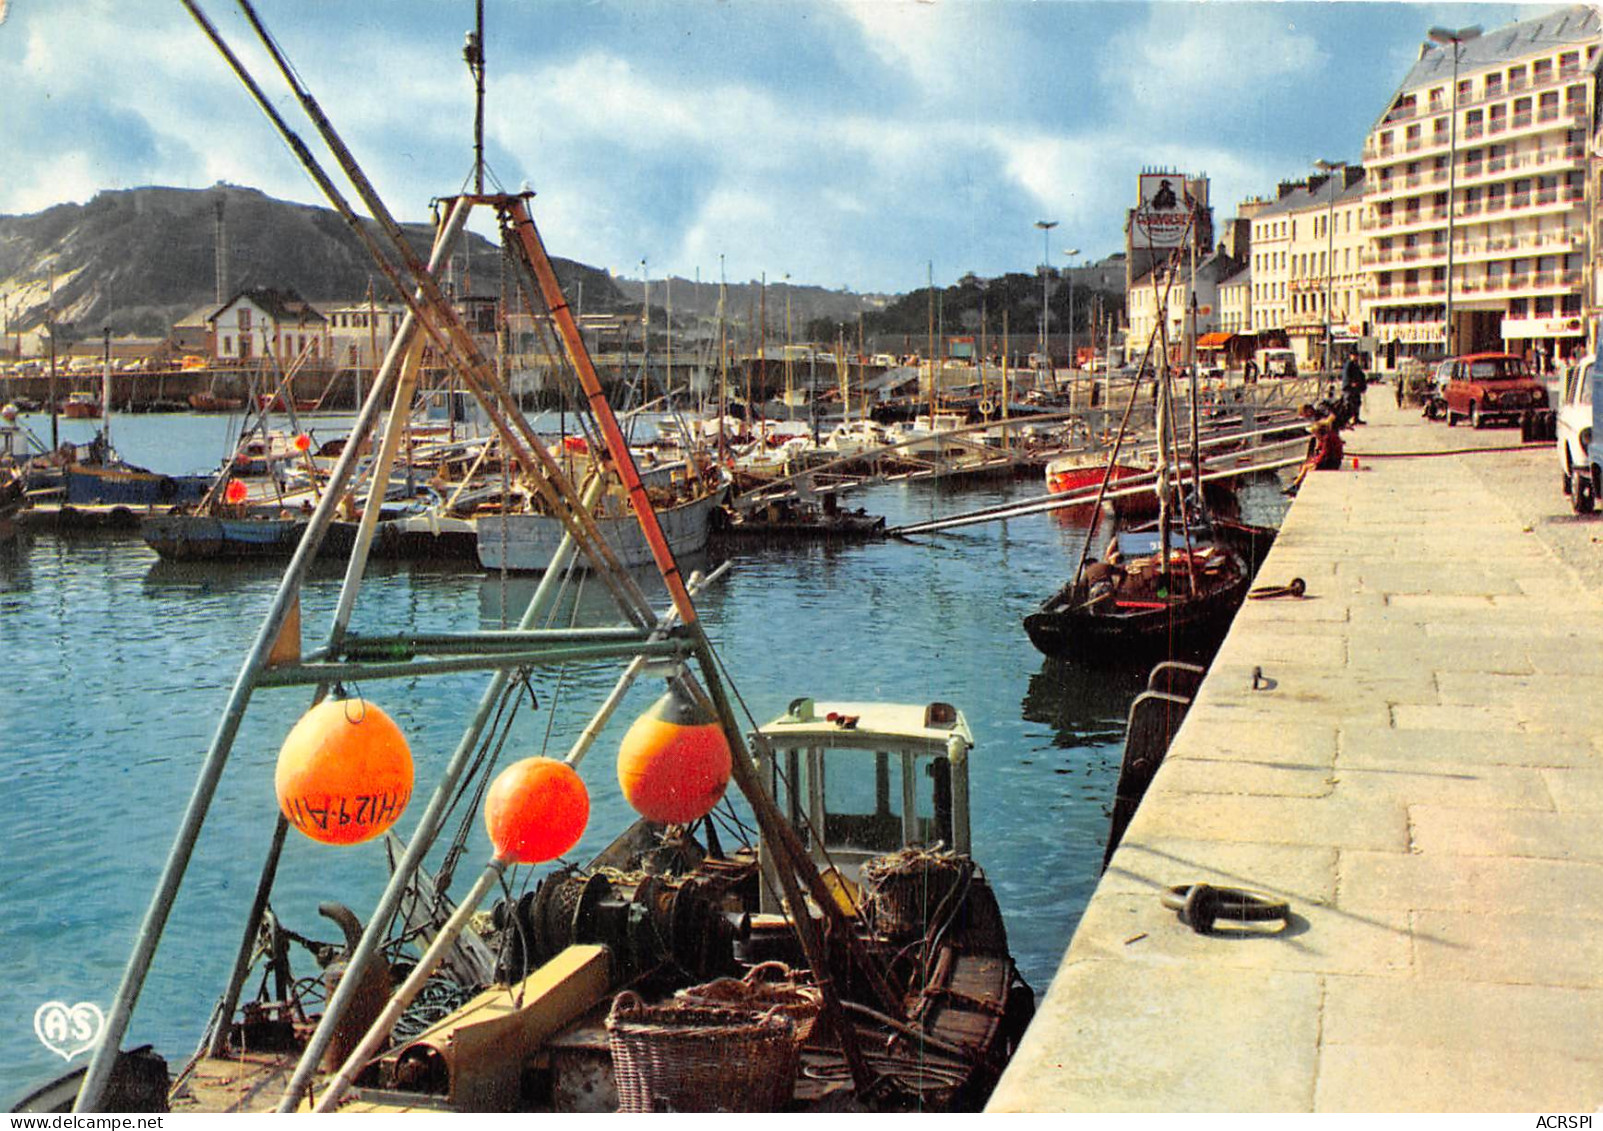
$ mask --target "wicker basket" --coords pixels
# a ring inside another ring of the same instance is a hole
[[[621,1111],[631,1113],[677,1111],[774,1112],[786,1105],[793,1093],[799,1061],[799,1049],[793,1022],[773,1008],[762,1014],[749,1009],[713,1008],[677,1002],[649,1005],[630,990],[616,996],[606,1023]]]
[[[771,1010],[790,1019],[795,1027],[795,1040],[801,1045],[810,1038],[820,1011],[822,996],[817,988],[799,981],[796,973],[782,962],[770,961],[754,967],[742,979],[726,978],[678,991],[676,1001],[700,1007],[748,1010],[759,1013]]]

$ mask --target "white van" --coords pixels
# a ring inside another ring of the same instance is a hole
[[[1566,374],[1556,416],[1556,447],[1561,470],[1563,494],[1572,496],[1572,505],[1578,514],[1590,510],[1594,500],[1590,491],[1577,497],[1574,492],[1575,472],[1585,472],[1590,466],[1589,448],[1593,424],[1592,389],[1595,358],[1589,354],[1570,367]]]
[[[1268,348],[1255,351],[1254,362],[1260,377],[1295,377],[1297,373],[1297,359],[1293,351],[1287,348]]]

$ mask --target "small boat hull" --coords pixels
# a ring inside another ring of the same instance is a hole
[[[1054,658],[1126,659],[1146,661],[1159,654],[1180,657],[1207,655],[1222,641],[1245,595],[1251,579],[1243,572],[1236,581],[1196,598],[1116,606],[1106,613],[1092,613],[1073,608],[1066,591],[1023,620],[1026,632],[1037,651]]]
[[[477,524],[477,556],[484,569],[539,572],[548,568],[562,540],[564,528],[557,518],[535,514],[482,515]],[[674,555],[704,550],[710,534],[713,514],[722,502],[723,490],[707,494],[676,507],[659,509],[657,516]],[[627,568],[652,565],[652,552],[633,514],[619,517],[597,519],[597,524],[620,566]]]
[[[1159,597],[1152,585],[1156,562],[1151,557],[1129,561],[1130,569],[1143,575],[1142,585],[1123,580],[1104,600],[1090,602],[1075,581],[1066,585],[1023,620],[1027,635],[1038,650],[1049,657],[1118,661],[1126,658],[1145,661],[1158,656],[1208,659],[1226,634],[1259,567],[1274,542],[1274,530],[1217,518],[1213,523],[1211,544],[1201,545],[1192,561],[1198,589],[1192,593],[1180,579],[1186,572],[1184,551],[1178,551],[1173,571],[1179,592]]]
[[[243,401],[239,398],[223,397],[205,393],[196,393],[189,396],[188,401],[190,408],[198,412],[237,412],[243,407]]]
[[[384,557],[409,561],[457,561],[473,563],[478,560],[476,520],[434,515],[426,513],[380,523],[375,542],[375,553]]]
[[[236,561],[287,559],[293,555],[309,523],[309,516],[281,517],[228,517],[171,513],[144,516],[140,523],[140,532],[147,544],[164,560],[179,561],[211,560]],[[356,542],[357,522],[331,522],[319,551],[325,556],[348,554]]]
[[[134,468],[98,466],[89,464],[74,464],[67,467],[65,474],[68,503],[73,505],[173,506],[196,502],[204,496],[210,484],[209,476],[169,476]]]
[[[1068,458],[1054,460],[1046,466],[1046,483],[1048,491],[1053,494],[1069,494],[1099,487],[1106,473],[1111,486],[1121,480],[1139,476],[1143,474],[1138,468],[1115,464],[1110,473],[1105,462],[1096,456],[1096,462],[1084,462]]]

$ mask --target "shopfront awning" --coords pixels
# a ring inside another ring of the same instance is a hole
[[[1220,349],[1229,343],[1236,335],[1228,332],[1209,332],[1199,337],[1196,344],[1198,349]]]

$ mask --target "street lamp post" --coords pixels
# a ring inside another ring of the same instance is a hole
[[[1068,284],[1068,323],[1067,327],[1069,342],[1069,374],[1072,383],[1075,364],[1074,336],[1075,332],[1073,258],[1081,253],[1077,247],[1065,249],[1064,254],[1067,260],[1066,273]]]
[[[1326,186],[1329,196],[1329,203],[1327,211],[1327,240],[1324,365],[1328,373],[1333,367],[1333,281],[1334,259],[1333,237],[1334,225],[1334,205],[1341,186],[1336,180],[1337,172],[1346,169],[1347,163],[1343,161],[1334,162],[1319,160],[1314,163],[1315,168],[1328,174],[1329,179]]]
[[[1452,45],[1452,94],[1450,120],[1448,216],[1446,282],[1444,321],[1444,347],[1448,357],[1455,356],[1453,326],[1453,283],[1456,175],[1456,139],[1458,108],[1458,66],[1462,44],[1477,38],[1483,33],[1479,24],[1454,30],[1437,27],[1431,28],[1427,34],[1430,40],[1442,46]]]
[[[1039,220],[1033,225],[1043,231],[1043,256],[1042,265],[1043,295],[1043,306],[1041,326],[1041,355],[1050,376],[1051,370],[1049,347],[1049,270],[1050,266],[1049,239],[1050,230],[1058,225],[1058,221]]]

